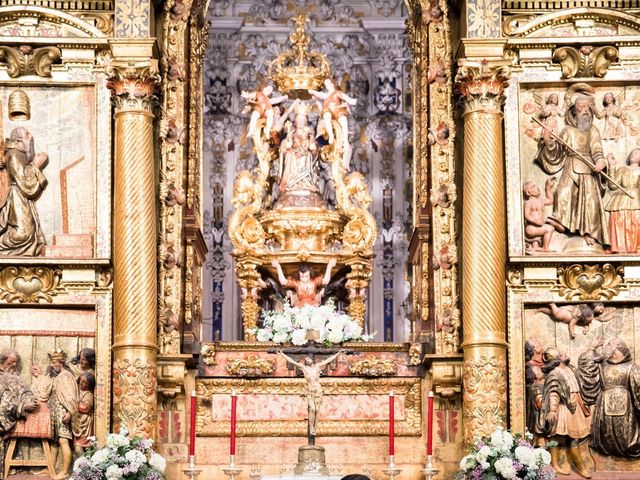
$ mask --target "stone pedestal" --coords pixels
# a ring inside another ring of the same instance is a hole
[[[329,475],[329,471],[326,465],[325,456],[325,447],[308,445],[306,446],[299,447],[298,458],[298,462],[294,470],[294,475]]]

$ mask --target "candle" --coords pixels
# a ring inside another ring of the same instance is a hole
[[[196,426],[196,392],[195,390],[191,392],[190,413],[190,426],[189,451],[189,455],[194,457],[195,453],[195,448]]]
[[[231,400],[231,421],[230,444],[230,455],[234,456],[236,447],[236,418],[237,396],[236,391],[232,389]]]
[[[427,428],[427,455],[430,456],[433,454],[433,416],[434,398],[434,394],[431,390],[428,395],[428,405]]]
[[[392,390],[389,394],[389,455],[392,456],[394,455],[394,423],[395,425],[394,418],[395,413],[394,408],[394,393]]]

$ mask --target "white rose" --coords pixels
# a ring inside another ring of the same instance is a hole
[[[463,471],[467,471],[472,469],[476,464],[475,459],[474,461],[473,455],[465,455],[460,462],[460,467]]]
[[[542,448],[535,448],[534,452],[536,456],[542,464],[549,465],[550,465],[551,461],[551,457],[549,452],[546,449]]]
[[[149,460],[149,464],[155,469],[161,473],[164,473],[166,466],[166,460],[160,455],[156,453],[153,453],[150,458]]]
[[[271,340],[273,336],[273,333],[271,329],[259,329],[257,335],[257,340],[261,342],[265,342]]]
[[[504,479],[512,479],[516,477],[516,471],[511,460],[511,459],[505,457],[501,457],[494,463],[494,467],[497,473],[501,475]]]
[[[535,468],[537,464],[537,457],[533,450],[529,447],[523,446],[519,446],[515,448],[514,454],[516,458],[524,465],[529,468]]]
[[[288,339],[288,335],[286,332],[278,331],[274,333],[273,338],[273,342],[280,343],[285,343]]]
[[[291,340],[294,345],[299,346],[305,345],[307,342],[306,334],[307,334],[306,330],[302,329],[296,329],[298,330],[294,330],[291,336]]]
[[[328,330],[326,336],[326,340],[331,343],[333,344],[337,344],[343,341],[343,336],[342,331]]]
[[[129,445],[129,439],[125,435],[121,434],[109,434],[107,438],[106,443],[107,447],[116,449],[120,447],[124,447]]]
[[[491,438],[491,442],[494,447],[498,449],[502,449],[504,443],[503,436],[503,429],[499,428],[492,433]]]
[[[509,451],[512,447],[514,442],[514,438],[512,434],[511,433],[507,431],[503,431],[503,445],[502,447],[503,451]]]
[[[107,480],[120,480],[125,477],[123,477],[122,470],[119,466],[114,464],[115,465],[110,465],[107,469],[105,473]]]

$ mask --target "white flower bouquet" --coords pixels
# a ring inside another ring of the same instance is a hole
[[[486,437],[476,441],[470,453],[461,459],[459,472],[455,475],[455,480],[495,480],[508,479],[549,480],[556,479],[556,474],[550,465],[551,457],[548,451],[543,448],[534,448],[529,441],[532,437],[529,433],[524,436],[519,434],[513,435],[508,431],[498,428],[490,438]]]
[[[119,434],[108,434],[104,448],[98,448],[94,438],[92,439],[91,446],[84,454],[75,461],[72,474],[69,480],[165,480],[164,472],[166,467],[166,461],[162,456],[154,452],[152,448],[153,440],[140,438],[128,439],[128,432],[122,428]]]
[[[349,341],[370,341],[374,334],[364,334],[361,327],[347,314],[336,311],[335,306],[331,303],[319,306],[306,305],[302,307],[292,307],[286,302],[282,311],[269,311],[263,312],[263,328],[254,328],[252,332],[256,337],[258,341],[269,341],[280,344],[291,343],[297,346],[305,346],[311,341],[325,345],[334,345]]]

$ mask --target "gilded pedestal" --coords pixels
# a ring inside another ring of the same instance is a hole
[[[506,394],[507,390],[505,333],[506,325],[505,269],[506,257],[505,195],[502,138],[502,94],[509,74],[504,66],[484,63],[462,62],[457,81],[465,101],[464,126],[464,175],[463,180],[462,269],[463,339],[464,362],[463,366],[464,398],[463,410],[466,441],[470,442],[476,435],[490,435],[497,426],[506,426]]]

